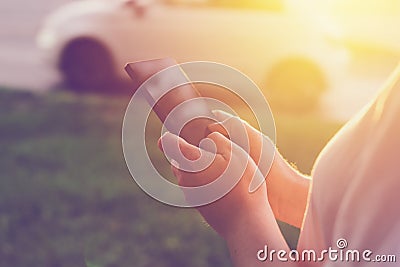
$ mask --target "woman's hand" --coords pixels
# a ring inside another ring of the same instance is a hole
[[[309,178],[302,175],[291,166],[287,162],[279,153],[270,139],[241,119],[225,112],[217,110],[213,112],[219,123],[213,124],[208,127],[211,132],[219,132],[226,135],[227,132],[233,132],[237,129],[245,127],[247,135],[240,140],[231,140],[241,146],[249,142],[249,154],[266,178],[266,185],[268,193],[268,199],[274,214],[277,219],[300,228],[302,223],[306,207],[310,182]],[[247,138],[249,140],[242,140]]]
[[[168,133],[162,136],[159,143],[160,148],[178,164],[172,163],[172,171],[177,178],[179,186],[188,187],[199,187],[213,182],[218,179],[228,181],[219,184],[227,189],[227,194],[217,201],[212,203],[198,208],[200,212],[207,221],[218,233],[224,237],[237,230],[238,225],[243,218],[250,218],[257,214],[262,214],[266,216],[273,215],[267,201],[267,191],[265,186],[261,186],[253,193],[249,193],[249,187],[250,181],[254,179],[263,181],[264,179],[254,162],[243,149],[218,132],[215,132],[208,135],[206,143],[211,144],[212,141],[215,145],[216,153],[210,152],[211,148],[207,151],[190,144],[178,136]],[[195,171],[202,168],[200,157],[211,159],[211,163],[206,169],[199,171]],[[180,151],[186,159],[190,160],[193,164],[189,167],[187,163],[185,168],[179,169],[183,164],[179,156]],[[182,189],[188,202],[195,202],[195,195],[190,195],[189,190]],[[238,182],[228,194],[231,182],[233,186],[236,180]]]
[[[209,134],[203,145],[204,149],[193,146],[178,136],[168,133],[162,136],[159,141],[159,148],[176,162],[172,162],[172,171],[177,178],[179,185],[189,188],[202,186],[221,179],[238,179],[237,183],[231,191],[221,198],[209,204],[197,208],[205,219],[227,242],[234,262],[236,266],[256,266],[265,264],[257,260],[257,252],[266,245],[276,250],[282,249],[287,251],[288,248],[281,234],[268,201],[266,186],[263,185],[253,192],[249,192],[250,182],[254,179],[264,182],[264,178],[254,162],[242,148],[218,132]],[[212,159],[211,164],[206,168],[200,171],[190,171],[190,166],[195,170],[203,163],[199,158]],[[187,201],[191,202],[195,196],[191,195],[191,191],[183,188]],[[187,159],[192,161],[192,165],[183,162],[180,153]],[[184,170],[180,169],[181,164],[185,165]],[[214,143],[214,154],[211,144]]]

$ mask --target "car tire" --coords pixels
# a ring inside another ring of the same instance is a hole
[[[63,75],[65,80],[72,90],[85,91],[90,91],[109,90],[111,85],[116,81],[115,69],[111,55],[106,47],[98,41],[90,38],[80,38],[70,42],[63,50],[60,60],[59,67]]]
[[[277,110],[295,112],[313,111],[317,108],[322,95],[327,89],[328,84],[324,73],[320,67],[310,59],[299,57],[293,57],[281,61],[274,66],[268,73],[265,86],[266,86],[266,93],[272,107]]]

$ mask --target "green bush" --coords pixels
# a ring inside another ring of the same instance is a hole
[[[280,62],[271,69],[267,76],[265,86],[265,92],[273,110],[277,110],[291,113],[315,111],[319,107],[319,103],[322,95],[326,90],[328,86],[326,79],[323,72],[316,64],[309,60],[299,57],[293,57]]]

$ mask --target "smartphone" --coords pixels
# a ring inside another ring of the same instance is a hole
[[[196,146],[209,134],[208,125],[215,122],[214,117],[207,103],[193,85],[174,59],[168,58],[159,59],[129,63],[124,68],[133,81],[136,90],[146,81],[146,85],[141,90],[154,111],[170,132],[180,136],[188,142]],[[169,88],[171,84],[183,84],[184,80],[189,83],[173,88]],[[163,75],[154,75],[164,70]]]

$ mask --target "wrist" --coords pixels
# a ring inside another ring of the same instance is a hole
[[[235,217],[235,219],[231,221],[228,228],[223,237],[226,241],[237,239],[239,236],[244,235],[251,229],[261,229],[266,226],[266,222],[268,221],[268,217],[273,215],[272,210],[269,214],[268,212],[271,208],[267,205],[261,205],[260,207],[254,208],[250,210],[248,209],[244,212]]]
[[[224,237],[226,241],[233,261],[235,266],[264,266],[264,263],[258,260],[257,256],[257,252],[267,246],[272,249],[277,250],[283,250],[288,251],[288,248],[274,217],[271,209],[267,206],[263,211],[259,211],[248,216],[238,219],[235,223],[235,228],[232,228],[228,235]]]
[[[274,160],[274,165],[266,179],[267,183],[268,199],[272,208],[275,217],[279,220],[300,228],[302,223],[307,202],[309,187],[311,179],[303,175],[287,163],[278,152]]]

